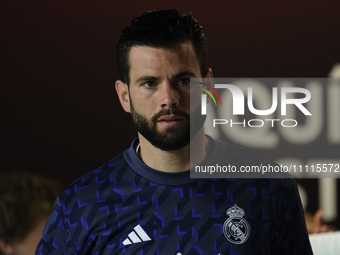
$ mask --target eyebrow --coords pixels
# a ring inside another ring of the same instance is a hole
[[[170,79],[173,80],[177,80],[181,78],[182,77],[186,76],[195,77],[195,74],[189,71],[183,71],[185,72],[181,72],[175,75]],[[159,80],[159,77],[151,76],[145,75],[147,76],[143,76],[137,79],[135,83],[140,83],[144,81],[155,81]]]
[[[143,76],[139,78],[134,82],[136,83],[140,83],[144,81],[154,81],[158,80],[158,78],[154,76],[149,76],[145,75],[147,76]]]
[[[185,72],[181,72],[177,74],[172,77],[172,80],[177,80],[182,77],[187,76],[191,77],[195,77],[195,74],[189,71],[183,71]]]

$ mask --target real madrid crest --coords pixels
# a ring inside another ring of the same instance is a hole
[[[223,231],[225,236],[227,240],[234,244],[241,244],[245,242],[248,238],[250,234],[250,228],[249,224],[246,219],[242,218],[245,214],[244,210],[235,204],[234,206],[228,209],[226,213],[229,217],[224,223],[223,227]]]

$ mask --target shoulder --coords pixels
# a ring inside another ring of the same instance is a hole
[[[114,185],[115,180],[115,176],[118,172],[127,170],[128,166],[122,153],[120,154],[94,170],[88,173],[76,180],[68,186],[66,190],[58,196],[59,202],[63,206],[64,210],[69,204],[80,203],[81,205],[82,201],[97,201],[99,198],[98,193],[105,187],[109,185]]]
[[[225,148],[225,155],[229,157],[231,159],[239,162],[252,164],[250,163],[272,163],[273,165],[277,165],[276,163],[262,156],[261,156],[254,152],[240,147],[223,142],[222,142]]]
[[[243,162],[250,162],[254,161],[259,162],[264,161],[269,162],[271,161],[253,152],[243,148],[233,145],[227,143],[219,140],[214,139],[207,135],[206,135],[208,142],[209,145],[208,156],[217,155],[221,157],[226,157],[230,160],[228,161]]]
[[[197,167],[197,170],[205,170],[211,174],[213,178],[224,178],[247,179],[252,179],[256,178],[272,180],[273,179],[282,179],[282,181],[289,183],[295,183],[289,174],[288,169],[284,168],[273,161],[268,159],[248,150],[213,139],[211,137],[207,136],[209,147],[206,160],[203,163],[205,169]],[[277,182],[276,180],[271,182]]]

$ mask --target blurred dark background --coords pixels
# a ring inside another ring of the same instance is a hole
[[[122,110],[115,92],[114,83],[118,76],[116,68],[115,46],[121,31],[133,18],[148,10],[174,8],[184,13],[192,12],[203,27],[208,40],[209,56],[209,66],[213,68],[214,77],[326,77],[335,63],[340,61],[340,2],[328,0],[322,1],[268,1],[153,1],[112,1],[29,0],[2,0],[0,4],[0,61],[1,130],[0,134],[1,156],[1,171],[22,170],[39,173],[56,178],[68,184],[112,158],[129,146],[136,133],[130,121],[130,116]]]

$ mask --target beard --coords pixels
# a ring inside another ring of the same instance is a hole
[[[188,145],[193,138],[201,128],[203,125],[206,117],[205,115],[201,116],[199,113],[199,108],[194,114],[195,121],[194,123],[199,125],[194,125],[194,130],[190,130],[190,115],[176,108],[163,109],[152,117],[150,121],[143,115],[136,112],[133,106],[132,101],[130,97],[130,104],[132,119],[133,124],[139,133],[144,137],[154,146],[162,150],[167,151],[171,151],[180,149]],[[168,115],[176,115],[181,116],[184,120],[185,124],[178,127],[167,127],[163,132],[157,131],[157,125],[158,121],[161,117]]]

